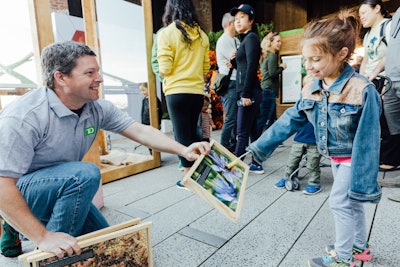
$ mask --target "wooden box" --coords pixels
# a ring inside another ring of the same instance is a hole
[[[182,184],[219,211],[233,221],[235,221],[239,218],[249,171],[249,166],[233,155],[230,151],[214,140],[211,140],[211,153],[208,155],[201,155],[195,162],[189,171],[182,180]]]
[[[19,256],[18,260],[22,262],[24,267],[37,267],[41,266],[54,267],[67,266],[71,267],[96,266],[146,266],[153,267],[152,259],[151,234],[150,230],[151,222],[146,222],[140,223],[140,218],[129,221],[77,237],[80,246],[82,250],[81,255],[75,255],[69,256],[59,259],[54,254],[37,250],[32,251]]]

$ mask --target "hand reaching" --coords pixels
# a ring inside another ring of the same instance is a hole
[[[205,155],[209,153],[211,149],[210,144],[207,142],[197,142],[190,145],[190,146],[185,149],[182,155],[184,157],[189,161],[193,161],[197,159],[201,154],[205,154]]]
[[[59,258],[64,257],[66,252],[70,256],[74,254],[79,255],[81,254],[81,249],[78,244],[76,238],[72,236],[65,233],[59,232],[47,232],[44,238],[38,245],[41,250],[48,252],[54,253]]]

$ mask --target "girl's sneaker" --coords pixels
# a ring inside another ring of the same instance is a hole
[[[330,250],[328,254],[323,257],[317,258],[316,258],[309,260],[308,265],[310,267],[357,267],[357,266],[354,261],[353,257],[347,260],[339,258],[335,251],[334,250]]]
[[[182,184],[180,180],[176,182],[176,186],[181,189],[183,189],[189,191],[191,190],[189,189]]]
[[[184,169],[184,168],[181,161],[179,161],[178,168],[178,170],[183,171]]]
[[[369,247],[369,243],[367,241],[363,246],[362,248],[361,248],[356,245],[353,246],[353,256],[356,260],[363,261],[371,261],[372,259],[372,255],[371,251]]]
[[[353,256],[355,260],[366,262],[367,261],[371,261],[372,259],[372,254],[368,242],[364,242],[366,243],[361,248],[356,245],[353,245]],[[332,250],[334,250],[334,246],[332,245],[326,247],[326,252],[328,253]]]

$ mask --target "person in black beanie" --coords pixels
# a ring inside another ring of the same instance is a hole
[[[237,144],[235,150],[235,155],[239,157],[244,154],[249,143],[249,137],[251,142],[255,141],[259,136],[257,125],[257,120],[262,93],[259,80],[257,74],[259,64],[260,52],[260,41],[258,35],[252,28],[255,27],[255,11],[249,4],[243,4],[238,7],[234,7],[231,11],[231,15],[235,17],[234,22],[236,31],[240,35],[241,43],[237,51],[236,57],[232,62],[237,71],[236,86],[238,102],[237,125]],[[260,174],[264,173],[263,167],[253,160],[250,166],[250,171],[254,173]]]

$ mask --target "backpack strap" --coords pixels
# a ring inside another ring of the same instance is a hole
[[[386,28],[387,24],[392,20],[390,19],[389,19],[385,21],[381,24],[380,34],[380,38],[381,42],[383,42],[387,47],[386,32]]]

